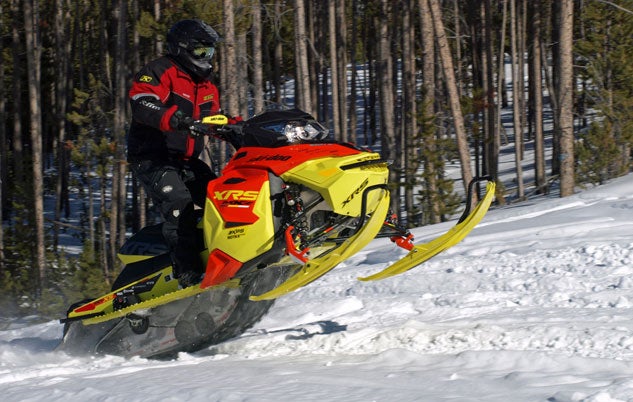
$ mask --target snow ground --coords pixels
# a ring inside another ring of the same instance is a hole
[[[404,253],[386,239],[377,239],[360,253],[308,287],[279,299],[266,317],[243,336],[194,354],[182,354],[174,361],[159,361],[113,357],[73,357],[54,350],[61,337],[62,326],[55,321],[39,324],[24,320],[6,322],[0,333],[0,387],[2,401],[299,401],[592,401],[596,402],[633,401],[633,174],[567,198],[544,198],[492,210],[463,242],[407,274],[377,282],[364,283],[355,279],[380,270]],[[422,242],[447,230],[454,222],[415,229],[416,242]]]

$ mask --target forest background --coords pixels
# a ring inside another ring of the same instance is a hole
[[[600,183],[630,171],[633,119],[633,1],[629,0],[200,0],[0,0],[0,17],[0,308],[3,315],[39,313],[58,317],[70,302],[104,292],[121,268],[115,253],[128,235],[158,217],[125,163],[125,134],[131,117],[126,93],[134,73],[145,63],[165,52],[165,33],[174,21],[198,17],[213,26],[224,38],[214,63],[224,111],[247,118],[268,109],[298,107],[311,113],[328,126],[336,139],[372,148],[392,162],[391,179],[395,210],[409,227],[431,224],[451,218],[464,200],[462,186],[474,176],[487,174],[498,177],[500,149],[513,144],[516,175],[511,189],[498,185],[497,203],[518,202],[533,194],[568,196],[584,183]],[[218,172],[233,150],[225,144],[209,141],[206,157]],[[80,255],[68,255],[59,237],[73,232],[82,246]],[[447,163],[454,161],[460,165],[459,181],[446,174]],[[526,164],[522,155],[527,147],[534,147],[534,160]],[[503,110],[510,111],[511,121],[501,121]]]

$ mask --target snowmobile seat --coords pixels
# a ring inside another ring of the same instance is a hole
[[[135,255],[156,256],[169,251],[169,249],[162,234],[162,230],[163,222],[160,223],[144,227],[127,240],[119,250],[119,254],[124,255]]]
[[[140,261],[127,264],[112,285],[112,291],[113,291],[142,278],[169,266],[173,264],[169,252],[165,252],[156,256]]]

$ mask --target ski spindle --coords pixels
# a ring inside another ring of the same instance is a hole
[[[293,234],[294,226],[290,225],[286,230],[285,233],[286,249],[286,253],[297,262],[305,265],[308,261],[307,255],[310,249],[311,248],[306,248],[302,250],[298,249],[294,240]]]

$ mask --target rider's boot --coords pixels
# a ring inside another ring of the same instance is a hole
[[[174,276],[178,281],[181,288],[185,288],[200,283],[202,280],[203,272],[203,267],[202,262],[197,253],[191,253],[191,251],[179,252],[177,250],[171,253],[173,264],[173,270]]]

